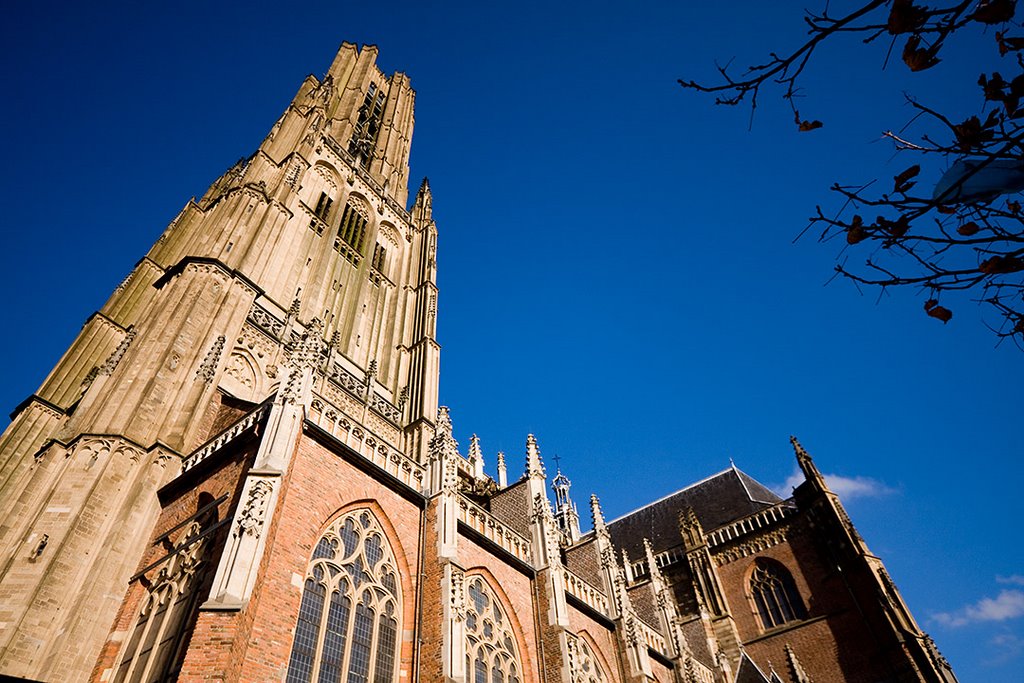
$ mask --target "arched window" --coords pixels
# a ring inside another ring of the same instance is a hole
[[[511,626],[500,604],[487,582],[481,576],[474,576],[468,580],[466,619],[467,651],[467,678],[470,683],[520,683],[521,666]]]
[[[174,543],[174,549],[162,560],[145,571],[160,569],[152,577],[147,593],[142,599],[139,615],[123,649],[113,677],[114,683],[131,683],[140,682],[155,683],[177,680],[184,658],[184,649],[189,631],[193,627],[203,581],[207,574],[206,554],[209,538],[207,532],[217,520],[215,503],[204,503],[205,499],[201,496],[199,513],[185,528]]]
[[[781,564],[764,558],[757,558],[755,562],[755,567],[750,579],[750,593],[763,627],[766,630],[783,624],[787,622],[805,618],[806,611],[791,575]]]
[[[334,522],[317,543],[307,570],[286,680],[290,683],[335,682],[356,683],[392,683],[397,680],[396,662],[398,653],[401,615],[401,598],[395,559],[391,548],[376,518],[369,510],[361,509],[346,514]]]

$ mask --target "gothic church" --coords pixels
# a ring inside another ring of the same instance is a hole
[[[878,557],[873,556],[807,453],[794,438],[792,447],[806,480],[785,501],[734,466],[614,521],[606,521],[596,496],[588,501],[592,530],[583,534],[567,476],[546,468],[532,434],[519,457],[497,454],[491,476],[476,437],[460,451],[447,409],[438,405],[436,250],[438,235],[426,180],[407,207],[414,94],[406,74],[384,75],[375,64],[377,49],[344,43],[323,79],[310,76],[256,151],[216,180],[201,199],[189,202],[79,335],[35,394],[18,406],[0,440],[0,675],[42,681],[257,681],[377,683],[815,683],[952,682],[957,680],[929,637],[920,630]]]

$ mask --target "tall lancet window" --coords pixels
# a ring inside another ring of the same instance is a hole
[[[376,518],[369,510],[362,509],[345,514],[333,523],[317,543],[307,570],[286,680],[290,683],[392,683],[396,682],[401,614],[401,596],[394,554]]]
[[[142,599],[139,614],[122,650],[112,679],[114,683],[159,682],[178,680],[190,631],[194,626],[197,607],[204,590],[208,590],[204,580],[208,575],[209,564],[206,557],[211,535],[217,525],[216,501],[203,493],[200,497],[200,509],[192,518],[172,531],[174,539],[169,534],[162,539],[173,543],[172,551],[149,567],[138,577],[149,588]]]
[[[468,580],[466,625],[467,643],[467,680],[471,683],[520,683],[521,666],[510,623],[488,583],[481,576],[474,576]]]
[[[750,594],[764,629],[769,629],[783,624],[787,622],[805,618],[806,611],[791,575],[786,568],[777,562],[763,558],[757,558],[750,580]]]

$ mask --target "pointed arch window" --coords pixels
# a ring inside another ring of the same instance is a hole
[[[392,683],[397,680],[396,662],[398,654],[401,613],[401,597],[394,554],[377,519],[369,510],[361,509],[342,516],[331,525],[315,546],[306,574],[286,679],[287,683]]]
[[[791,574],[784,566],[777,562],[759,557],[755,562],[754,570],[750,579],[750,594],[762,625],[765,630],[793,621],[806,618],[806,611]]]
[[[112,678],[115,683],[123,683],[176,681],[180,672],[190,631],[194,624],[199,601],[207,582],[209,564],[206,557],[211,532],[217,527],[216,505],[220,500],[200,507],[200,511],[186,526],[174,544],[174,549],[160,564],[150,565],[152,569],[160,568],[153,577],[143,598],[138,617],[122,651]]]
[[[474,576],[468,580],[466,617],[467,655],[467,670],[469,683],[520,683],[522,668],[510,623],[502,607],[487,582],[480,576]]]

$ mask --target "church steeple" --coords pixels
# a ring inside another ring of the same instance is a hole
[[[557,468],[556,474],[551,483],[551,487],[555,495],[555,519],[561,531],[568,536],[571,542],[577,541],[580,537],[579,517],[575,503],[571,500],[570,495],[571,481]],[[558,456],[554,457],[557,467]]]

